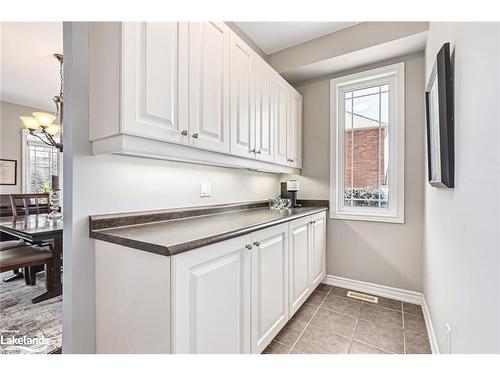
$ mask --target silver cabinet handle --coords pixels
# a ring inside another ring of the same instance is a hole
[[[193,133],[192,136],[194,138],[198,138],[199,136],[199,134],[197,133]]]
[[[188,131],[187,130],[183,130],[181,133],[181,135],[186,136],[188,135]]]
[[[287,159],[288,162],[294,162],[294,159]]]
[[[256,154],[261,154],[261,150],[257,150],[259,151],[255,151]]]
[[[248,151],[251,153],[256,153],[256,149],[252,149]]]
[[[256,241],[253,243],[254,246],[259,247],[260,246],[260,242]]]
[[[252,249],[252,245],[251,244],[247,244],[246,246],[245,244],[246,249],[251,250]]]

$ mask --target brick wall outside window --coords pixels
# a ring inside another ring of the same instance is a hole
[[[385,128],[381,128],[379,133],[379,128],[354,129],[354,147],[353,164],[354,170],[353,177],[354,181],[353,188],[363,188],[378,189],[379,177],[381,184],[384,184],[384,144]],[[352,131],[347,129],[345,133],[344,176],[344,184],[345,188],[351,187],[351,169]],[[380,175],[378,164],[380,158]]]

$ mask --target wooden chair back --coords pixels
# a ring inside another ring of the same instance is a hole
[[[13,216],[46,213],[50,212],[49,205],[49,193],[31,193],[29,194],[11,194],[10,197],[11,207]],[[22,204],[18,204],[20,201]]]

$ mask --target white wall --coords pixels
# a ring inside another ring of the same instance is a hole
[[[63,325],[63,352],[68,353],[91,353],[95,351],[95,293],[94,270],[94,241],[88,238],[88,216],[93,214],[140,210],[168,208],[266,199],[279,193],[279,175],[242,170],[214,167],[122,156],[92,156],[88,135],[88,23],[64,23],[65,75],[65,125],[64,182],[65,186],[64,205],[64,258]],[[199,194],[200,182],[203,178],[212,182],[212,197],[200,199]],[[148,275],[130,275],[138,280]]]
[[[22,193],[22,132],[23,126],[19,116],[31,115],[32,112],[41,111],[40,109],[30,107],[12,103],[1,101],[0,114],[0,158],[7,159],[17,160],[17,183],[15,186],[5,185],[0,185],[0,193],[3,194]]]
[[[368,69],[405,61],[406,116],[405,151],[405,224],[396,224],[329,219],[327,229],[327,273],[338,276],[400,288],[415,291],[422,291],[421,255],[422,257],[423,219],[424,144],[424,57],[422,52],[401,58],[390,60],[321,78],[297,87],[298,91],[303,95],[303,165],[302,176],[298,177],[301,183],[300,198],[317,199],[329,199],[330,147],[330,79]]]
[[[451,352],[456,353],[500,353],[500,239],[500,153],[499,142],[500,112],[499,108],[500,88],[500,23],[431,23],[426,50],[426,82],[430,74],[437,54],[443,43],[450,41],[455,68],[455,189],[436,189],[425,183],[425,246],[423,263],[424,293],[429,307],[438,344],[442,353],[448,352],[445,324],[449,323],[452,330]]]

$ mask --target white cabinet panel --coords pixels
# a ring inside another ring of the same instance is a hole
[[[302,96],[293,90],[290,90],[289,96],[288,119],[288,130],[287,159],[291,167],[301,168],[302,164]]]
[[[286,165],[290,165],[287,159],[288,133],[288,112],[289,98],[288,88],[286,85],[281,79],[275,79],[273,87],[273,112],[275,132],[275,156],[274,161],[279,164]]]
[[[255,153],[257,159],[272,162],[274,159],[274,124],[275,120],[272,111],[273,107],[272,103],[273,99],[272,84],[272,73],[269,67],[264,61],[259,60],[255,62],[254,79],[254,113],[255,139]]]
[[[253,148],[255,143],[252,122],[252,116],[253,106],[252,102],[253,80],[252,74],[254,59],[254,53],[249,46],[242,41],[233,33],[231,33],[230,54],[230,97],[231,139],[230,150],[231,154],[252,158],[254,158]]]
[[[205,22],[203,23],[189,23],[189,142],[194,146],[222,152],[229,152],[229,52],[230,30],[223,22]]]
[[[296,174],[302,163],[301,148],[302,108],[301,96],[223,22],[117,22],[113,23],[90,23],[89,31],[89,136],[94,154],[119,154],[158,159],[177,160],[193,163],[254,169],[278,173]]]
[[[245,247],[250,244],[250,236],[242,236],[172,257],[173,291],[173,320],[172,324],[173,334],[173,353],[250,353],[250,294],[251,288],[250,281],[251,251]]]
[[[252,256],[252,353],[261,353],[286,323],[289,317],[288,287],[289,289],[288,270],[289,266],[288,259],[288,224],[281,224],[252,234],[253,247]]]
[[[311,278],[312,288],[315,288],[323,280],[326,275],[326,216],[325,211],[312,216],[311,231],[311,253],[312,251],[311,260]]]
[[[290,297],[290,317],[294,314],[306,299],[311,292],[311,273],[310,228],[310,217],[306,217],[290,222],[289,227],[289,258],[290,267],[289,271],[290,283],[290,287],[289,291]]]
[[[187,33],[187,24],[175,22],[153,22],[131,23],[123,23],[122,35],[123,41],[122,61],[123,97],[123,107],[122,132],[173,142],[186,143],[188,138],[182,135],[182,131],[187,129],[187,45],[186,41]]]

